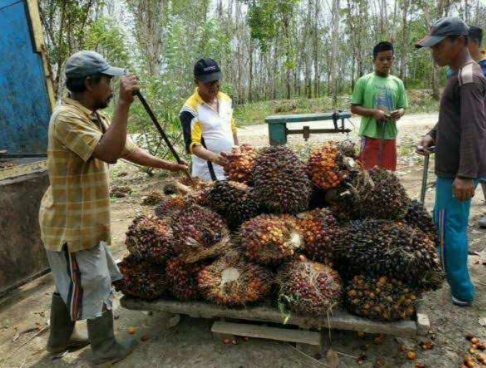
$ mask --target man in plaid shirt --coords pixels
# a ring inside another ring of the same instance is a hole
[[[186,170],[188,166],[171,163],[151,155],[138,147],[127,137],[127,123],[130,106],[139,87],[137,76],[126,75],[123,69],[111,67],[100,55],[92,51],[81,51],[70,57],[66,64],[66,86],[71,94],[54,110],[49,124],[48,143],[48,168],[50,185],[42,200],[39,217],[42,237],[54,279],[56,290],[52,298],[50,333],[47,349],[53,353],[61,352],[74,345],[86,345],[88,341],[74,335],[75,320],[87,319],[89,340],[93,353],[93,364],[98,365],[119,361],[131,352],[132,346],[117,342],[114,336],[112,306],[112,282],[122,277],[107,247],[110,243],[110,222],[108,165],[122,158],[137,164],[176,172]],[[107,107],[113,95],[111,81],[114,76],[121,76],[119,98],[112,121],[97,111]]]

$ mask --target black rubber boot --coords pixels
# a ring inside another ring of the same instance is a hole
[[[58,293],[53,293],[51,306],[50,323],[50,333],[47,345],[47,351],[54,354],[62,352],[68,349],[79,349],[89,344],[89,339],[78,334],[74,333],[75,322],[71,320],[69,311],[66,305]]]
[[[103,316],[94,319],[88,320],[88,332],[93,356],[91,363],[95,366],[106,365],[118,362],[123,359],[131,353],[135,345],[135,340],[131,340],[120,344],[115,338],[114,333],[113,318],[113,314],[111,310],[105,310],[102,315]]]

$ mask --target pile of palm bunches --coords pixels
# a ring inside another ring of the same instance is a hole
[[[174,245],[174,250],[177,255],[200,249],[203,250],[214,246],[224,239],[229,232],[224,220],[218,214],[211,210],[197,205],[191,205],[178,212],[172,217],[172,225],[175,240]]]
[[[344,157],[337,147],[336,142],[328,142],[311,153],[307,163],[307,171],[314,185],[324,190],[332,189],[337,187],[348,178],[349,173],[343,161]]]
[[[439,238],[437,230],[433,220],[431,216],[427,211],[423,205],[423,204],[416,200],[412,200],[409,205],[408,210],[404,218],[404,222],[412,227],[419,229],[431,238],[436,246],[439,246]]]
[[[228,180],[248,184],[252,184],[252,174],[258,153],[251,145],[243,144],[237,149],[232,150],[231,154],[225,155],[229,163],[225,168]]]
[[[282,146],[275,146],[262,149],[256,161],[253,173],[254,194],[256,199],[265,210],[271,213],[296,214],[308,209],[311,191],[311,185],[304,166],[295,153],[286,147]]]
[[[173,196],[167,196],[154,208],[154,212],[156,216],[162,219],[168,218],[173,216],[181,210],[187,207],[191,202],[191,197]]]
[[[290,260],[295,253],[302,245],[302,235],[295,218],[287,215],[280,216],[272,215],[260,215],[242,224],[239,235],[238,242],[244,255],[252,261],[265,266],[278,265],[285,261]]]
[[[381,275],[398,278],[402,281],[423,290],[436,289],[440,287],[443,280],[440,262],[434,244],[430,238],[421,231],[404,224],[391,221],[370,219],[350,222],[340,238],[336,240],[336,248],[341,258],[341,267],[354,274]]]
[[[302,315],[316,316],[321,317],[331,313],[340,304],[342,295],[342,286],[341,279],[338,273],[330,267],[316,262],[306,261],[295,261],[288,264],[279,272],[278,281],[280,286],[279,293],[279,301],[285,305],[292,312]]]
[[[409,287],[399,280],[385,276],[374,277],[370,276],[356,275],[349,283],[345,289],[344,298],[344,304],[349,311],[357,315],[374,320],[389,321],[406,319],[412,316],[415,311],[414,304],[418,296]]]
[[[258,203],[255,201],[252,188],[244,184],[232,181],[218,181],[211,188],[207,189],[198,196],[198,203],[215,211],[226,220],[230,229],[235,230],[244,222],[258,215]]]
[[[117,283],[119,289],[126,294],[147,299],[168,295],[182,301],[203,299],[226,307],[239,307],[263,301],[295,314],[321,317],[337,309],[345,293],[345,304],[350,311],[365,317],[381,320],[408,319],[413,312],[413,301],[425,291],[438,289],[445,279],[436,250],[437,236],[433,222],[422,205],[409,199],[395,174],[379,168],[364,170],[359,165],[353,166],[354,146],[330,142],[313,152],[305,165],[294,152],[284,146],[269,147],[256,151],[250,147],[242,147],[241,154],[234,152],[229,157],[229,177],[250,185],[231,180],[206,184],[197,179],[195,187],[187,188],[177,183],[172,187],[182,195],[163,198],[154,210],[157,216],[138,216],[128,228],[126,244],[132,256],[125,262],[132,269],[124,271],[124,281]],[[344,294],[342,285],[345,281],[348,286]],[[312,191],[315,195],[311,204],[310,199]]]
[[[186,264],[178,259],[177,258],[169,261],[166,266],[167,282],[170,294],[179,300],[183,301],[196,300],[201,298],[198,287],[197,278],[199,271],[204,267],[200,264]]]
[[[148,216],[142,215],[134,219],[127,232],[125,243],[130,253],[140,258],[156,263],[163,264],[173,255],[174,235],[172,228],[169,223],[154,216]]]
[[[299,221],[299,226],[302,232],[304,241],[304,253],[310,258],[315,261],[323,263],[328,265],[332,265],[334,258],[334,245],[336,237],[338,237],[341,229],[332,213],[327,209],[316,209],[310,212],[304,213]]]
[[[198,275],[198,283],[199,289],[206,300],[221,305],[231,307],[240,307],[255,303],[267,299],[272,294],[274,283],[274,276],[270,271],[263,267],[247,261],[240,254],[231,252],[213,263],[203,268]]]
[[[154,206],[164,201],[165,197],[161,192],[155,190],[150,193],[146,196],[143,197],[142,201],[142,205]]]
[[[123,278],[114,283],[116,290],[121,291],[123,294],[133,296],[145,300],[151,300],[156,299],[166,294],[167,286],[165,271],[162,266],[148,262],[130,254],[121,261],[118,265]]]

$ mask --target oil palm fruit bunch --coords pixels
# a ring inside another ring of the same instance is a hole
[[[361,210],[362,216],[369,218],[386,219],[391,220],[398,219],[402,219],[406,214],[410,200],[403,186],[396,175],[392,172],[381,168],[372,168],[369,172],[373,185],[371,192],[361,194]]]
[[[191,197],[184,197],[176,195],[177,196],[167,196],[154,208],[154,212],[156,216],[162,219],[169,218],[175,215],[176,213],[185,208],[191,203]]]
[[[334,245],[336,236],[339,236],[341,228],[339,226],[336,219],[329,209],[316,209],[315,210],[299,215],[299,226],[303,235],[304,243],[303,252],[311,259],[331,266],[334,259]]]
[[[254,194],[256,199],[265,210],[271,213],[283,214],[295,214],[304,211],[308,208],[311,191],[311,187],[309,179],[306,174],[304,165],[299,159],[296,154],[286,147],[282,146],[273,146],[262,149],[256,161],[253,173]]]
[[[341,154],[347,157],[353,158],[353,159],[357,158],[356,151],[357,153],[356,144],[350,140],[346,139],[337,143],[337,147]]]
[[[235,230],[245,221],[258,215],[259,211],[258,204],[254,197],[252,188],[245,184],[232,181],[217,181],[211,188],[207,189],[198,196],[198,203],[213,210],[223,217],[227,222],[230,229]]]
[[[153,206],[154,206],[164,201],[165,197],[160,191],[154,190],[147,195],[142,198],[142,205]]]
[[[116,290],[120,291],[125,295],[133,296],[145,300],[151,300],[156,299],[166,294],[167,286],[166,275],[162,266],[143,260],[132,254],[130,254],[121,261],[118,266],[123,276],[123,278],[114,283]]]
[[[213,303],[230,307],[240,307],[262,301],[269,297],[273,291],[274,283],[274,276],[270,271],[263,267],[247,261],[239,254],[235,252],[230,252],[213,263],[205,267],[199,272],[198,279],[199,289],[205,299]]]
[[[307,164],[307,172],[313,184],[319,188],[326,190],[332,189],[337,187],[349,177],[349,171],[345,163],[345,157],[338,148],[337,142],[326,142],[324,145],[314,150],[309,157]]]
[[[350,182],[344,184],[335,196],[332,202],[333,212],[342,219],[358,219],[369,218],[395,220],[402,219],[406,214],[410,200],[404,188],[395,174],[384,169],[378,168],[373,168],[368,171],[363,170],[355,174]]]
[[[344,304],[347,310],[357,315],[374,320],[386,321],[403,320],[412,316],[415,312],[414,306],[417,296],[412,289],[399,280],[385,276],[374,277],[370,276],[356,275],[349,283],[345,289],[344,298]]]
[[[182,301],[197,300],[201,298],[198,288],[197,278],[199,271],[204,267],[200,264],[187,264],[179,259],[175,258],[168,261],[166,268],[168,290],[171,295],[177,299]]]
[[[320,263],[308,261],[293,261],[282,268],[277,277],[279,285],[279,296],[277,300],[292,312],[302,315],[317,316],[321,316],[331,313],[334,308],[338,306],[341,301],[342,285],[340,277],[338,273],[330,267]]]
[[[439,239],[435,224],[431,216],[427,211],[423,205],[423,204],[416,200],[412,200],[409,205],[407,212],[404,219],[404,222],[412,227],[419,229],[429,236],[433,240],[435,245],[439,247]]]
[[[288,215],[260,215],[242,224],[238,239],[238,243],[244,255],[253,262],[263,265],[278,265],[290,259],[302,245],[302,237],[300,229],[295,218]]]
[[[252,174],[258,152],[252,146],[247,144],[243,144],[236,149],[233,149],[231,153],[225,156],[229,162],[225,169],[228,180],[248,184],[252,184]]]
[[[130,253],[140,258],[156,263],[163,264],[173,256],[174,234],[172,228],[169,223],[154,216],[148,216],[142,215],[135,218],[126,233],[126,238],[125,243]]]
[[[225,238],[229,232],[224,220],[215,212],[207,208],[202,207],[198,205],[190,204],[175,214],[172,218],[172,225],[175,240],[174,247],[175,254],[182,254],[199,250],[203,251],[217,244]]]
[[[353,221],[349,224],[341,237],[336,240],[336,248],[341,258],[342,266],[355,274],[363,273],[395,277],[408,284],[418,288],[427,289],[435,289],[440,287],[442,282],[440,262],[434,244],[426,234],[403,223],[383,220],[369,220]]]

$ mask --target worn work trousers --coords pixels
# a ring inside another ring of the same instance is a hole
[[[359,159],[366,169],[370,169],[376,166],[392,171],[396,171],[397,162],[396,141],[395,139],[390,139],[384,140],[367,137],[362,137],[361,144],[361,151],[359,157]]]
[[[471,201],[459,202],[453,195],[453,179],[437,177],[436,186],[436,199],[434,211],[434,220],[438,229],[440,238],[440,247],[439,252],[453,296],[463,301],[470,302],[474,299],[475,293],[474,286],[469,275],[468,264],[468,239],[467,232]]]

